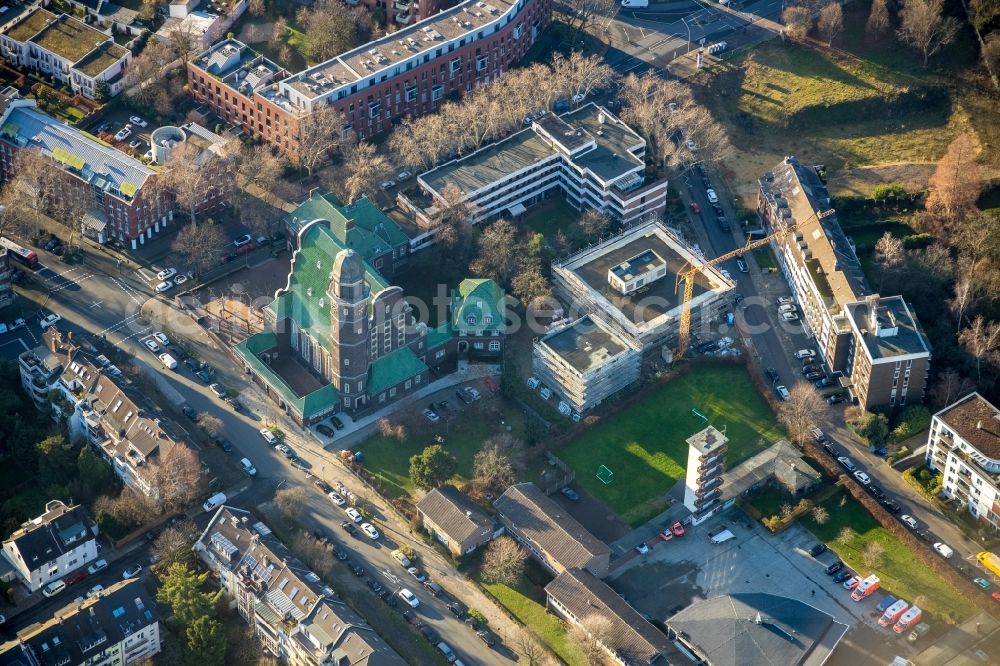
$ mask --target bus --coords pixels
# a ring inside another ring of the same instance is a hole
[[[5,237],[0,237],[0,246],[8,250],[12,258],[32,270],[36,270],[39,264],[37,254],[33,251],[23,247]]]

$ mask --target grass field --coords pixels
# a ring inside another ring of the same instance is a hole
[[[916,556],[900,541],[886,530],[857,502],[843,490],[820,504],[828,510],[829,521],[819,526],[809,515],[802,520],[803,524],[830,547],[841,559],[862,576],[875,573],[880,577],[882,590],[916,604],[926,612],[941,617],[949,616],[952,620],[963,620],[974,612],[974,608],[945,581],[922,565]],[[884,549],[882,563],[873,570],[864,565],[863,552],[868,542],[878,542]],[[846,541],[839,538],[842,529],[850,527],[854,532]]]
[[[704,427],[703,421],[691,413],[696,408],[707,416],[711,424],[720,429],[725,428],[729,439],[727,465],[732,466],[745,460],[782,436],[782,432],[768,406],[756,390],[743,366],[718,365],[696,368],[688,374],[651,390],[641,401],[599,423],[557,453],[577,471],[576,481],[589,492],[602,500],[626,522],[634,526],[641,524],[663,509],[663,497],[685,473],[688,447],[685,439]],[[615,473],[615,481],[606,486],[594,476],[600,464],[607,465]]]
[[[409,458],[434,443],[434,436],[439,434],[445,439],[444,448],[458,460],[458,472],[452,480],[460,484],[471,479],[473,458],[487,438],[502,431],[509,425],[512,434],[522,438],[524,431],[524,417],[520,409],[512,407],[498,398],[494,400],[485,395],[483,400],[463,408],[464,412],[450,422],[446,430],[444,423],[432,424],[419,415],[406,424],[408,429],[408,438],[404,443],[377,435],[362,442],[358,448],[365,454],[364,467],[383,481],[385,493],[392,497],[413,494],[415,489],[409,478]],[[454,406],[458,400],[452,396],[447,400]]]
[[[552,238],[559,230],[568,235],[571,227],[575,220],[579,217],[580,213],[574,209],[560,195],[535,205],[524,216],[524,224],[547,238]]]
[[[941,156],[957,132],[972,129],[985,148],[1000,138],[1000,123],[976,78],[981,70],[969,40],[960,39],[932,60],[931,67],[924,69],[917,56],[890,37],[873,39],[862,29],[867,16],[868,2],[845,5],[845,36],[832,49],[818,48],[775,39],[758,46],[726,63],[714,76],[706,73],[700,82],[705,86],[703,99],[726,127],[736,150],[726,166],[744,200],[749,200],[757,189],[756,178],[787,155],[796,155],[811,164],[827,164],[833,194],[889,178],[917,189],[925,187],[930,165]],[[996,152],[985,149],[982,157],[993,174],[999,165]]]

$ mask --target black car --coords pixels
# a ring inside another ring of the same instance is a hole
[[[11,282],[16,283],[20,281],[25,276],[24,272],[19,269],[15,269],[11,274]]]
[[[243,404],[236,399],[231,397],[228,397],[224,399],[226,403],[229,404],[234,411],[240,412],[243,408]]]
[[[488,647],[492,648],[496,643],[495,637],[489,632],[484,630],[479,630],[475,632],[482,642]]]
[[[824,377],[824,374],[820,371],[813,371],[806,374],[805,378],[809,380],[818,380]]]
[[[441,637],[435,630],[428,626],[425,625],[420,627],[420,631],[423,636],[427,641],[433,645],[435,645],[441,641]]]
[[[351,562],[349,566],[352,572],[355,576],[360,577],[364,576],[365,572],[363,568],[359,565],[357,563]]]
[[[836,458],[840,457],[841,453],[839,451],[836,447],[829,443],[824,443],[823,448],[826,452],[828,454],[832,457]]]
[[[333,429],[328,426],[324,424],[320,424],[316,426],[316,430],[321,434],[325,436],[330,438],[334,437],[335,433]]]
[[[403,618],[410,624],[416,627],[420,627],[424,625],[423,624],[415,613],[411,612],[413,611],[408,609],[402,612]]]
[[[341,527],[346,531],[353,536],[355,535],[357,531],[353,523],[345,520],[341,522]]]
[[[718,345],[717,341],[712,340],[700,343],[696,348],[697,352],[703,354],[709,351],[717,349]]]
[[[314,486],[318,489],[325,494],[327,494],[333,490],[331,486],[324,481],[317,478],[314,482]]]
[[[839,394],[835,394],[827,397],[827,403],[831,405],[840,403],[845,400],[844,396]]]
[[[197,372],[200,368],[200,364],[191,357],[184,357],[183,363],[187,368],[193,372]]]
[[[815,386],[820,389],[829,387],[833,385],[834,381],[828,377],[824,377],[823,379],[816,381]]]
[[[822,543],[816,543],[808,552],[812,557],[816,557],[821,554],[827,550],[826,544]]]
[[[778,372],[774,368],[770,367],[765,370],[767,377],[771,380],[772,384],[777,382],[780,377]]]
[[[337,559],[341,561],[345,561],[348,559],[348,555],[346,551],[342,548],[338,548],[335,552]]]
[[[398,600],[395,594],[394,594],[389,590],[385,590],[378,596],[391,608],[395,608],[398,604]]]
[[[714,212],[716,216],[721,216],[725,214],[724,210],[722,208],[719,204],[712,204],[712,207]]]
[[[836,583],[842,583],[853,575],[849,569],[843,569],[838,572],[834,574],[832,580]]]
[[[343,423],[338,417],[334,416],[330,418],[330,421],[337,430],[341,430],[345,427]]]
[[[460,618],[464,617],[466,613],[465,607],[459,602],[455,601],[448,604],[447,607],[450,612],[457,617]]]
[[[313,537],[318,541],[322,543],[328,542],[328,537],[321,530],[317,529],[312,531]]]
[[[748,265],[742,257],[738,257],[736,261],[737,265],[739,271],[743,273],[749,273]]]
[[[193,421],[197,421],[197,411],[188,405],[184,405],[181,409],[182,413],[189,419]]]
[[[384,591],[384,587],[375,579],[369,579],[368,585],[372,590],[375,594],[379,594]]]
[[[726,217],[724,216],[718,216],[717,220],[720,227],[721,231],[726,232],[726,233],[731,232],[731,228]]]
[[[936,538],[933,534],[926,530],[922,530],[915,533],[920,537],[920,538],[927,542],[934,542]]]
[[[869,484],[867,487],[868,491],[877,499],[884,499],[885,495],[884,491],[879,487],[873,484]]]
[[[838,560],[831,564],[826,567],[825,571],[827,575],[833,575],[842,570],[843,568],[843,563]]]
[[[460,390],[456,390],[455,393],[459,400],[461,400],[465,405],[471,404],[472,398],[468,396]]]
[[[817,365],[807,364],[802,367],[801,371],[803,376],[807,376],[811,373],[820,371],[820,369]]]
[[[233,449],[232,445],[228,441],[226,438],[219,436],[215,436],[213,440],[216,446],[217,446],[225,452],[230,453]]]
[[[893,499],[886,498],[881,500],[882,504],[888,510],[893,513],[898,513],[901,511],[901,507],[897,501]]]

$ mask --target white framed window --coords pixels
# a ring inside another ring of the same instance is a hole
[[[499,340],[491,340],[489,344],[489,350],[494,352],[499,351],[501,346]]]
[[[350,365],[350,360],[349,358],[345,358],[344,361],[344,366],[346,367]]]
[[[476,65],[477,71],[482,71],[488,68],[489,62],[489,56],[487,55],[478,56]]]
[[[369,118],[372,119],[379,117],[381,110],[381,102],[373,102],[369,104],[368,112],[369,110]]]
[[[431,96],[432,101],[440,100],[443,95],[443,86],[440,85],[432,87]]]
[[[469,325],[475,325],[477,320],[475,316],[474,315],[471,315],[467,316],[466,320]]]
[[[416,100],[417,94],[417,87],[410,87],[405,90],[405,98],[407,102],[412,102]]]
[[[451,60],[450,63],[450,73],[453,74],[461,70],[462,64],[462,59],[459,57]]]
[[[410,389],[412,385],[412,381],[410,380],[406,380],[404,384],[405,391]]]

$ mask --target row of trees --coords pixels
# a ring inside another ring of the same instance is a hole
[[[499,80],[465,94],[460,100],[442,104],[438,112],[405,120],[393,131],[389,144],[400,163],[410,168],[429,169],[443,160],[446,156],[471,152],[489,143],[505,137],[522,126],[525,117],[550,109],[559,98],[569,100],[575,95],[587,95],[595,90],[607,87],[615,73],[596,56],[586,56],[574,51],[569,56],[556,55],[550,64],[536,64],[506,72]]]

